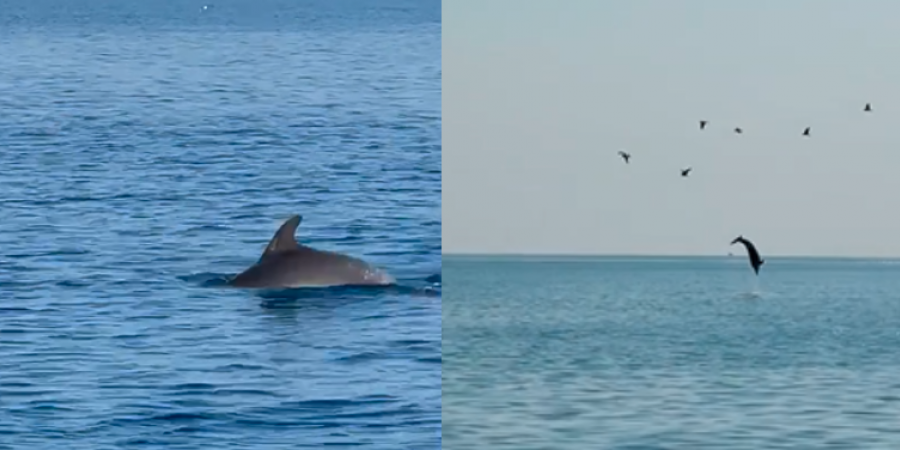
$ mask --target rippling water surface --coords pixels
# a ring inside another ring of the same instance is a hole
[[[448,363],[443,373],[444,449],[543,449],[900,449],[900,377],[900,261],[768,258],[757,282],[744,256],[731,258],[536,258],[445,257],[446,272],[453,288],[443,311],[443,344]]]
[[[6,0],[0,3],[0,337],[0,448],[205,448],[243,445],[247,448],[296,448],[324,444],[371,444],[367,448],[440,448],[441,442],[441,300],[439,287],[441,268],[440,2],[436,0],[331,1],[321,0],[141,1]],[[304,216],[297,236],[303,243],[363,257],[391,272],[402,286],[394,289],[334,289],[273,293],[224,288],[221,281],[254,263],[280,223],[295,212]]]

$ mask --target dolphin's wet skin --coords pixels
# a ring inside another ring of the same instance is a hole
[[[266,247],[258,262],[229,281],[230,286],[245,288],[279,288],[324,287],[348,285],[390,285],[395,283],[395,279],[384,270],[373,266],[360,259],[339,253],[315,249],[298,243],[295,237],[296,231],[303,217],[295,214],[279,228]]]
[[[753,243],[741,235],[731,241],[731,246],[737,243],[741,243],[745,246],[748,253],[748,258],[752,268],[753,268],[755,274],[759,274],[760,267],[765,263],[765,260],[761,258],[758,251]]]

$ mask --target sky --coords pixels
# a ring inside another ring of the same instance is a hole
[[[578,254],[723,255],[744,250],[728,243],[740,233],[755,243],[763,255],[900,257],[900,126],[900,75],[900,2],[885,0],[759,0],[742,2],[714,0],[444,0],[442,13],[443,103],[443,251],[447,254]],[[616,153],[621,149],[633,154],[628,166]],[[688,178],[680,177],[680,168],[693,167]],[[806,126],[812,127],[809,139],[800,135]],[[708,120],[708,127],[700,132],[698,120]],[[861,111],[868,101],[873,112]]]

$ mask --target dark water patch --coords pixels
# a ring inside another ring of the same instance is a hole
[[[0,328],[0,334],[23,334],[31,332],[35,331],[33,330],[29,330],[21,328]]]
[[[191,434],[212,433],[216,432],[216,428],[210,427],[191,425],[183,425],[185,426],[180,426],[173,429],[166,434]]]
[[[392,344],[400,346],[414,346],[427,345],[431,343],[431,341],[418,339],[402,339],[393,341],[392,340]]]
[[[148,420],[159,421],[165,421],[169,422],[180,421],[211,420],[216,418],[215,415],[203,413],[174,412],[176,413],[160,414],[148,418]]]
[[[376,352],[363,352],[361,353],[353,354],[334,358],[334,361],[338,362],[354,364],[355,363],[363,363],[375,360],[387,359],[386,355],[382,353]]]
[[[22,307],[0,307],[0,313],[9,312],[9,313],[30,312],[41,312],[45,313],[56,312],[59,310],[55,309],[46,308],[42,309],[33,309]]]
[[[356,318],[355,320],[360,321],[382,320],[390,318],[391,316],[384,314],[371,314],[373,315],[368,315]]]
[[[112,339],[139,339],[151,337],[150,335],[146,334],[118,334],[120,335],[116,335],[112,336]]]
[[[57,283],[56,282],[57,286],[67,288],[82,288],[92,286],[90,285],[94,284],[84,280],[65,280]]]
[[[167,389],[178,391],[182,391],[187,390],[191,391],[206,390],[212,391],[212,390],[216,389],[216,386],[211,384],[205,383],[184,383],[173,386]]]
[[[212,369],[212,371],[217,372],[247,371],[266,371],[274,369],[272,366],[251,364],[234,363],[231,364],[220,366]]]
[[[432,364],[442,364],[442,358],[440,357],[424,357],[422,358],[417,358],[416,361],[419,362],[427,363]]]
[[[213,392],[213,395],[219,396],[256,397],[266,397],[281,398],[281,394],[272,391],[255,389],[218,389]]]
[[[163,321],[172,318],[168,315],[157,315],[152,314],[148,315],[127,316],[122,319],[126,321],[140,322],[144,322],[150,320],[159,320]]]
[[[0,388],[24,388],[33,386],[33,384],[29,382],[12,382],[6,381],[8,382],[0,382]]]
[[[33,401],[25,408],[23,408],[23,412],[46,415],[61,414],[75,412],[77,408],[72,408],[55,404],[46,403],[46,401]]]

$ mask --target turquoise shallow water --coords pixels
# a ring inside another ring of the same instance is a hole
[[[443,305],[443,446],[449,449],[489,448],[500,449],[900,449],[900,351],[900,261],[768,258],[757,281],[744,257],[676,258],[518,258],[444,256],[444,271],[451,288]]]
[[[1,0],[0,5],[0,325],[0,449],[223,448],[408,448],[433,449],[441,446],[441,297],[416,291],[441,280],[441,62],[440,2],[435,0],[153,0]],[[253,264],[281,222],[294,213],[304,217],[297,236],[305,244],[360,256],[390,271],[408,290],[328,290],[276,295],[224,288],[217,282]]]

